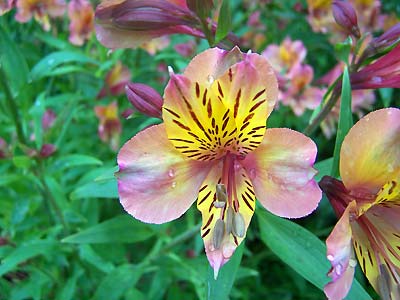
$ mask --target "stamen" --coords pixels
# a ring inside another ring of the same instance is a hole
[[[229,206],[226,212],[226,217],[225,221],[226,227],[226,232],[228,235],[232,232],[232,228],[234,212],[233,208],[230,206]]]
[[[222,241],[224,236],[224,229],[225,225],[223,220],[219,219],[218,219],[215,224],[212,235],[212,242],[215,249],[219,249],[221,246]]]
[[[232,232],[235,236],[240,238],[244,237],[245,233],[245,222],[243,217],[241,213],[237,212],[238,213],[234,213],[233,217]]]

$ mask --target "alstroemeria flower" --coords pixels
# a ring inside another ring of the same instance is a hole
[[[127,212],[141,221],[152,223],[163,223],[178,218],[197,200],[197,206],[202,215],[201,235],[204,241],[206,254],[216,276],[220,267],[229,260],[238,245],[243,241],[255,208],[256,195],[265,208],[280,216],[293,218],[307,215],[315,209],[321,197],[321,192],[313,177],[316,172],[312,167],[316,154],[316,147],[312,140],[300,133],[287,129],[266,129],[266,120],[274,106],[278,91],[277,81],[273,70],[264,57],[254,53],[242,54],[237,47],[229,52],[214,47],[196,56],[187,67],[183,75],[172,74],[164,95],[163,116],[164,124],[152,126],[139,133],[124,145],[118,155],[118,189],[121,203]]]
[[[94,29],[94,13],[93,8],[90,2],[86,0],[71,0],[68,5],[68,15],[70,19],[70,23],[69,27],[70,33],[69,40],[72,44],[77,45],[83,45],[84,41],[89,38]]]
[[[119,61],[118,61],[112,69],[106,75],[104,87],[102,88],[97,96],[98,99],[111,95],[117,96],[125,92],[125,86],[129,83],[131,78],[131,74],[130,70]]]
[[[352,258],[352,243],[362,270],[371,284],[384,300],[399,299],[400,263],[400,109],[394,108],[377,110],[367,115],[355,124],[343,141],[340,159],[340,172],[343,182],[326,176],[319,184],[327,196],[340,219],[331,234],[327,239],[328,257],[332,265],[331,276],[333,280],[325,288],[325,292],[330,300],[340,300],[344,298],[350,289],[353,278],[355,262]]]
[[[119,145],[121,130],[121,125],[120,120],[118,116],[118,105],[115,101],[110,104],[105,106],[95,106],[94,110],[97,117],[98,117],[99,121],[98,133],[101,140],[110,144],[111,149],[115,151],[118,149]]]
[[[359,71],[355,73],[351,74],[350,78],[352,87],[352,89],[373,89],[387,87],[400,88],[400,43],[388,53],[381,57],[371,64],[366,66]]]
[[[313,69],[310,65],[296,64],[287,75],[287,83],[288,87],[281,94],[282,103],[291,107],[294,113],[298,116],[302,115],[306,109],[315,109],[320,103],[325,93],[323,89],[311,86],[312,81],[314,73]]]
[[[11,10],[15,5],[15,1],[13,0],[0,0],[0,16],[1,16]]]
[[[49,17],[58,17],[63,15],[66,8],[66,4],[64,0],[16,0],[17,13],[14,18],[19,22],[25,23],[29,21],[33,17],[42,25],[43,29],[47,31],[50,30],[50,24]]]
[[[105,46],[109,48],[133,48],[158,37],[174,34],[187,34],[199,37],[204,37],[204,34],[196,27],[200,27],[200,21],[196,15],[187,7],[186,1],[164,0],[104,0],[96,9],[95,15],[96,19],[95,29],[98,40]]]
[[[271,44],[263,51],[262,55],[267,58],[270,62],[273,68],[279,73],[286,72],[290,72],[291,68],[299,64],[301,64],[305,57],[306,57],[307,51],[302,41],[298,40],[292,41],[290,37],[286,37],[281,45]]]

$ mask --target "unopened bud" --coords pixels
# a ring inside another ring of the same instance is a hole
[[[126,86],[126,94],[128,99],[133,106],[140,112],[144,114],[152,117],[161,118],[161,114],[163,102],[163,100],[159,93],[151,87],[147,85],[139,83],[128,83]]]
[[[358,26],[357,17],[356,13],[352,5],[348,1],[335,0],[332,4],[332,9],[334,18],[337,24],[342,27],[357,38],[360,38],[360,31]]]
[[[386,31],[380,36],[372,40],[369,47],[373,49],[373,54],[378,53],[386,49],[387,48],[397,44],[400,40],[400,23],[397,23],[397,24],[393,26]]]
[[[212,242],[215,249],[219,249],[221,246],[222,241],[224,236],[224,229],[225,225],[223,220],[219,219],[218,219],[215,224],[212,235]]]
[[[232,227],[234,211],[232,207],[230,205],[227,209],[226,214],[226,219],[225,217],[226,223],[226,230],[227,234],[230,234],[232,231]]]
[[[236,236],[241,238],[244,237],[245,233],[245,222],[243,217],[241,213],[237,212],[238,213],[234,213],[233,218],[232,229],[232,233]]]
[[[56,151],[56,147],[52,144],[44,144],[41,148],[39,154],[40,157],[45,158],[49,157],[50,156]]]

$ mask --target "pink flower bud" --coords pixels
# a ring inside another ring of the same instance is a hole
[[[39,153],[39,157],[46,158],[50,156],[56,151],[56,147],[52,144],[44,144],[41,148]]]
[[[376,52],[381,52],[378,50],[382,50],[395,44],[400,41],[400,23],[397,23],[397,24],[393,26],[390,28],[380,36],[372,40],[371,45],[371,46],[375,48]]]
[[[356,12],[350,3],[346,1],[336,0],[332,4],[332,9],[334,18],[337,24],[342,27],[351,34],[358,38],[360,37],[360,31],[358,25]]]
[[[126,94],[131,104],[140,112],[144,114],[152,117],[161,118],[161,114],[162,110],[163,100],[159,93],[151,87],[147,85],[139,83],[130,83],[126,85]]]

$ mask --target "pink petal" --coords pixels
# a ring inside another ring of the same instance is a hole
[[[277,215],[284,217],[295,218],[304,216],[312,212],[317,206],[321,198],[322,193],[317,184],[313,178],[316,172],[312,167],[316,157],[317,149],[315,143],[310,139],[302,134],[292,130],[284,128],[277,128],[273,129],[267,129],[263,141],[257,149],[248,155],[242,163],[250,177],[254,186],[256,195],[258,199],[265,208]]]
[[[348,293],[351,287],[354,275],[355,265],[354,253],[352,247],[352,230],[350,224],[350,214],[355,210],[356,206],[355,201],[352,201],[347,207],[343,214],[326,241],[327,249],[327,258],[331,263],[332,267],[328,274],[333,280],[325,286],[324,291],[329,300],[342,300]]]
[[[153,126],[139,133],[123,146],[118,155],[119,172],[117,173],[120,201],[126,211],[139,220],[151,223],[161,223],[170,221],[179,217],[187,210],[196,199],[199,188],[210,170],[211,164],[187,159],[176,150],[167,138],[164,124]]]
[[[374,194],[386,183],[390,181],[400,169],[400,109],[394,108],[386,108],[370,113],[364,117],[353,126],[344,140],[341,148],[340,165],[340,173],[344,184],[348,190],[363,192]]]

